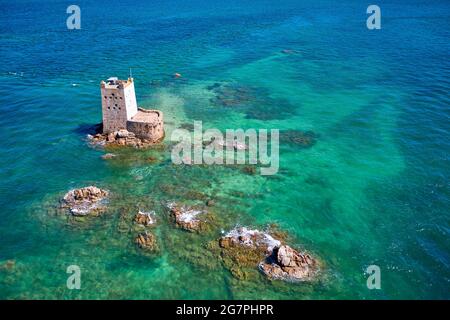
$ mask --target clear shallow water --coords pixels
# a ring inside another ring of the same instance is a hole
[[[150,5],[120,0],[105,8],[98,3],[79,2],[82,12],[82,30],[70,31],[65,28],[67,2],[1,2],[0,124],[3,131],[0,162],[0,261],[16,260],[13,270],[0,270],[0,298],[84,299],[89,298],[184,298],[287,298],[292,299],[333,298],[449,298],[450,264],[449,146],[450,5],[444,1],[385,1],[379,4],[382,9],[382,31],[368,31],[365,26],[365,4],[350,0],[339,5],[326,1],[268,3],[264,2],[212,2],[208,4],[154,1]],[[139,105],[164,110],[167,130],[201,119],[205,127],[230,128],[275,128],[315,132],[318,141],[310,149],[287,143],[280,146],[280,173],[272,178],[245,174],[238,169],[223,167],[180,167],[171,165],[169,151],[124,152],[116,161],[101,160],[103,152],[89,148],[83,139],[87,128],[101,119],[98,81],[113,75],[125,77],[132,66]],[[237,281],[206,249],[204,245],[221,234],[193,235],[177,230],[167,222],[160,201],[173,200],[196,200],[195,190],[217,200],[215,210],[225,231],[238,224],[261,228],[273,222],[290,235],[289,244],[311,251],[324,262],[323,276],[315,283],[297,285],[266,281],[261,277],[254,281]],[[83,223],[68,222],[64,217],[54,217],[52,208],[68,189],[93,184],[107,188],[114,194],[109,211],[103,217]],[[155,231],[162,249],[159,255],[147,257],[134,248],[131,220],[138,208],[155,210],[162,221]],[[215,104],[217,92],[208,88],[216,83],[247,88],[253,96],[232,108]],[[364,269],[374,263],[382,269],[382,291],[367,290]],[[82,268],[82,290],[73,291],[66,289],[66,266],[77,263]],[[172,79],[174,71],[184,75],[180,82]],[[282,54],[283,49],[297,50],[295,54]],[[156,163],[146,160],[150,156],[158,159]]]

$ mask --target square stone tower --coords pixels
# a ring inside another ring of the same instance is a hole
[[[102,110],[103,124],[103,133],[107,134],[122,129],[127,129],[127,121],[132,119],[136,115],[138,111],[135,93],[134,82],[133,78],[128,78],[128,80],[120,80],[116,77],[111,77],[106,81],[101,81]]]

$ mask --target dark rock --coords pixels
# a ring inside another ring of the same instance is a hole
[[[195,190],[189,190],[185,193],[185,197],[189,199],[199,200],[206,201],[206,200],[208,197],[207,195],[199,191]]]
[[[221,86],[221,84],[219,83],[214,83],[213,85],[207,86],[207,90],[211,91],[212,90],[217,88]]]
[[[246,174],[251,175],[255,175],[257,170],[256,166],[252,165],[247,165],[242,168],[242,172],[244,172]]]
[[[305,148],[313,146],[317,141],[317,136],[314,132],[310,131],[290,130],[283,130],[281,131],[280,132],[280,143],[287,143],[293,145],[297,145]]]
[[[152,234],[148,232],[144,232],[144,233],[137,234],[139,235],[135,238],[135,244],[140,248],[149,251],[156,251],[158,248],[156,240],[156,237]]]
[[[158,158],[151,156],[147,158],[147,161],[151,163],[157,163],[159,161]]]
[[[243,106],[256,99],[255,92],[249,88],[236,84],[216,84],[216,85],[208,87],[208,89],[213,91],[217,96],[211,102],[217,106],[226,107],[238,107]]]

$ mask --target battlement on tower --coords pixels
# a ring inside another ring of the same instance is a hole
[[[101,82],[101,87],[107,89],[122,89],[128,86],[133,84],[133,78],[129,78],[126,80],[120,80],[116,77],[111,77],[107,79],[106,82],[104,81]]]

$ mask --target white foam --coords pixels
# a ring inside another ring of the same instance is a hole
[[[278,247],[282,244],[280,241],[274,238],[269,234],[255,229],[249,229],[246,227],[236,227],[228,232],[224,237],[229,237],[237,239],[242,236],[245,240],[240,242],[243,244],[249,246],[255,245],[259,245],[263,244],[267,246],[267,250],[272,251],[274,247]],[[256,244],[251,238],[253,236],[260,236],[256,240]]]
[[[178,219],[183,222],[188,222],[197,221],[198,219],[196,218],[198,214],[202,213],[202,211],[198,210],[188,210],[184,211],[183,212],[184,208],[182,208],[182,213],[183,214],[179,215]]]
[[[196,217],[200,214],[204,212],[202,210],[188,209],[184,206],[183,206],[178,209],[182,212],[177,216],[177,220],[186,223],[200,220]],[[166,202],[166,207],[171,210],[177,207],[177,204],[174,202]]]
[[[147,212],[141,211],[139,209],[138,215],[143,215],[149,218],[149,220],[148,224],[154,224],[155,222],[155,217],[154,219],[155,213],[156,212],[152,211]]]
[[[176,207],[176,203],[172,201],[171,202],[167,202],[166,205],[167,208],[170,209],[170,210],[175,208]]]

